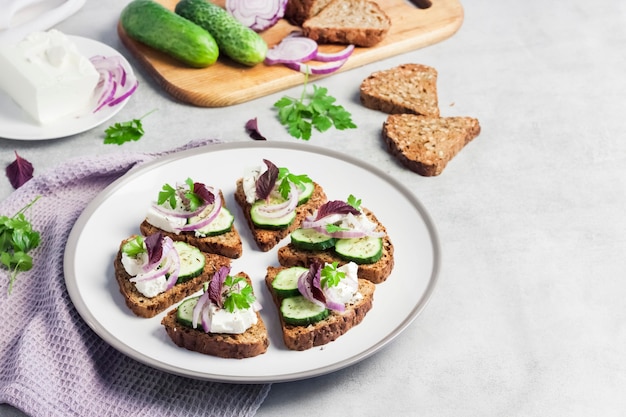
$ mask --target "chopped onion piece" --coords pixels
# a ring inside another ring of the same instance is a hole
[[[347,60],[354,50],[356,46],[352,44],[337,52],[333,53],[326,53],[318,51],[314,58],[316,61],[325,62],[331,62],[343,60]]]
[[[287,4],[287,0],[226,0],[225,5],[225,9],[235,17],[241,23],[257,32],[263,31],[273,26],[284,16]]]
[[[318,75],[322,75],[329,74],[336,71],[341,68],[347,59],[342,60],[327,62],[323,64],[319,65],[312,65],[305,63],[300,62],[294,63],[283,63],[288,67],[297,71],[307,74]]]
[[[121,57],[116,55],[106,57],[101,55],[91,56],[90,60],[100,75],[99,81],[95,89],[94,93],[97,98],[96,105],[93,114],[106,106],[112,107],[124,101],[137,90],[138,82],[135,77],[130,75],[124,67]]]

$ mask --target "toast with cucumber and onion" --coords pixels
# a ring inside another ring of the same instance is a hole
[[[188,178],[184,183],[174,185],[164,184],[158,195],[158,199],[152,203],[140,228],[142,234],[147,235],[159,232],[177,241],[183,241],[194,246],[207,253],[213,253],[236,259],[242,255],[242,243],[240,235],[234,224],[234,217],[225,204],[225,200],[221,191]]]
[[[294,230],[290,235],[290,243],[278,249],[277,255],[279,263],[283,266],[302,266],[307,267],[314,262],[330,263],[337,262],[341,265],[350,262],[358,263],[358,276],[377,284],[386,280],[392,272],[394,265],[394,248],[385,228],[371,211],[361,206],[361,201],[350,194],[347,201],[335,200],[326,202],[314,213],[308,216],[298,229]]]
[[[254,240],[261,251],[269,251],[301,224],[303,220],[326,201],[326,195],[322,187],[307,176],[294,174],[284,167],[279,168],[270,161],[264,159],[266,170],[261,167],[254,170],[248,175],[237,180],[235,195],[235,199],[240,206],[246,219]]]
[[[202,294],[189,297],[163,317],[161,322],[170,338],[177,346],[201,353],[218,357],[240,359],[256,356],[265,353],[269,345],[269,337],[264,323],[259,313],[261,307],[254,295],[250,277],[242,271],[231,276],[229,267],[222,267],[213,276]]]
[[[284,343],[288,349],[300,351],[327,344],[335,340],[363,321],[366,315],[372,309],[376,285],[368,280],[357,278],[358,266],[352,262],[339,266],[336,262],[329,264],[314,262],[307,268],[299,266],[289,267],[268,267],[265,281],[278,311]]]
[[[114,261],[115,278],[126,304],[135,315],[146,318],[153,317],[188,296],[200,290],[205,282],[209,281],[214,272],[225,266],[230,266],[231,259],[220,255],[204,253],[197,248],[184,242],[176,241],[159,233],[146,236],[134,235],[121,242],[118,253]]]

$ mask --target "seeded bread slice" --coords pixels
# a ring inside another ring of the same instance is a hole
[[[156,227],[144,220],[140,225],[140,229],[143,235],[146,236],[159,232],[165,236],[169,236],[172,240],[185,242],[196,247],[202,251],[208,253],[213,253],[235,259],[241,257],[243,251],[241,238],[234,224],[228,232],[220,235],[203,237],[195,235],[195,231],[185,231],[178,233],[168,232]],[[220,190],[220,196],[224,205],[225,203],[224,197]]]
[[[281,240],[289,235],[293,230],[297,229],[305,218],[312,213],[327,200],[326,194],[319,184],[314,183],[314,189],[311,196],[307,202],[300,205],[296,208],[296,218],[287,228],[275,230],[271,229],[264,229],[256,227],[251,217],[250,212],[251,205],[246,200],[246,196],[243,187],[243,179],[239,178],[236,183],[235,200],[239,204],[246,219],[254,240],[259,248],[265,252],[270,250],[278,244]]]
[[[297,266],[309,267],[314,262],[328,263],[337,262],[340,266],[348,262],[340,257],[331,249],[322,251],[304,250],[295,247],[290,243],[285,246],[279,248],[277,253],[279,264],[286,267]],[[392,271],[394,266],[394,247],[388,235],[383,236],[383,252],[382,256],[376,263],[370,264],[360,264],[358,270],[358,277],[369,281],[375,284],[383,282],[388,278]],[[377,229],[386,233],[386,229],[370,210],[363,209],[364,213],[374,222],[378,224]]]
[[[307,19],[302,25],[303,34],[319,43],[353,44],[362,47],[370,47],[376,45],[384,39],[391,27],[391,19],[376,2],[369,0],[333,0],[314,16]]]
[[[301,26],[305,20],[318,14],[331,0],[288,0],[284,16],[284,17],[294,25]]]
[[[400,115],[390,115],[383,124],[383,137],[391,154],[409,169],[423,176],[435,176],[441,174],[448,162],[462,150],[465,145],[479,135],[481,128],[478,120],[470,117],[428,117],[406,114]]]
[[[301,351],[327,344],[335,340],[363,321],[364,317],[371,309],[373,305],[374,294],[376,286],[372,282],[359,278],[359,288],[362,298],[353,304],[349,304],[344,312],[331,311],[328,317],[316,323],[306,326],[298,326],[285,323],[280,312],[281,298],[273,291],[272,283],[277,274],[286,267],[268,267],[265,281],[278,311],[285,346],[292,350]]]
[[[365,107],[391,114],[409,113],[436,117],[440,115],[437,92],[437,71],[431,67],[419,64],[404,64],[393,68],[373,73],[363,80],[360,86],[360,101]]]
[[[259,313],[257,311],[257,323],[241,334],[211,333],[206,333],[201,329],[196,329],[180,324],[177,319],[177,308],[168,312],[161,322],[170,338],[177,346],[200,353],[225,358],[240,359],[252,357],[265,353],[269,345],[269,340],[266,327]],[[235,276],[242,276],[251,284],[250,277],[241,271]]]
[[[129,281],[131,277],[126,271],[121,261],[122,257],[121,249],[124,244],[136,236],[132,236],[121,243],[118,253],[114,261],[114,265],[115,277],[122,295],[126,304],[134,314],[140,317],[147,318],[153,317],[164,310],[188,296],[200,290],[205,282],[209,281],[214,273],[223,266],[230,266],[231,259],[220,255],[203,253],[206,259],[204,269],[200,275],[183,283],[177,284],[171,289],[155,296],[150,298],[145,296],[137,290],[135,284]]]

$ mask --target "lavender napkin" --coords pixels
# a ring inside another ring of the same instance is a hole
[[[7,295],[8,275],[5,269],[0,270],[0,390],[0,403],[7,403],[34,417],[53,417],[158,416],[254,416],[269,391],[271,385],[251,384],[227,384],[190,379],[165,373],[142,364],[118,352],[97,336],[81,318],[71,302],[65,286],[63,272],[63,254],[66,241],[75,221],[89,202],[102,190],[133,167],[175,151],[206,145],[213,141],[195,141],[175,150],[159,153],[114,153],[70,161],[49,172],[36,176],[0,203],[0,215],[12,215],[37,196],[42,196],[26,215],[41,234],[41,245],[31,253],[35,260],[33,269],[18,275],[11,295]]]

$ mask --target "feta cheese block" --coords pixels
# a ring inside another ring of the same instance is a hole
[[[0,89],[5,92],[37,122],[47,124],[67,116],[81,114],[91,104],[95,89],[99,80],[99,73],[87,57],[81,55],[76,46],[64,33],[54,29],[47,32],[33,32],[17,44],[0,46]]]

